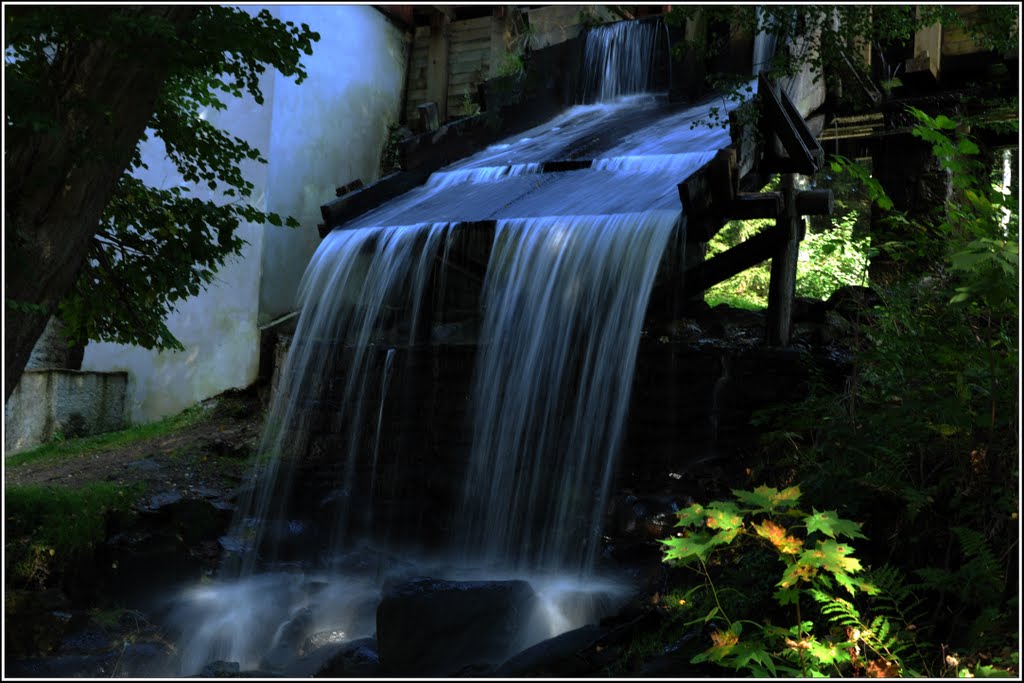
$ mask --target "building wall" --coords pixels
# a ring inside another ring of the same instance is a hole
[[[302,273],[319,241],[316,226],[320,219],[319,206],[334,195],[334,188],[357,177],[368,183],[376,178],[380,152],[387,135],[387,122],[398,118],[405,65],[405,45],[401,32],[370,6],[276,6],[268,8],[279,20],[306,23],[322,37],[313,47],[314,54],[303,58],[309,77],[299,85],[269,69],[261,84],[266,103],[260,107],[250,98],[226,98],[227,110],[204,112],[214,124],[260,149],[268,164],[243,163],[244,176],[256,185],[251,200],[257,208],[296,217],[302,226],[294,229],[242,223],[238,234],[248,242],[239,255],[223,266],[210,288],[180,303],[166,325],[186,348],[180,352],[159,352],[111,343],[88,344],[81,368],[86,371],[123,371],[128,373],[127,416],[132,423],[153,422],[230,388],[246,386],[256,379],[259,361],[259,326],[294,309],[295,295]],[[156,186],[183,185],[160,140],[152,137],[143,147],[143,160],[151,167],[139,175]],[[212,193],[201,185],[193,189],[194,196],[210,198]],[[249,5],[245,10],[255,14],[263,8]]]
[[[266,155],[270,162],[267,197],[269,210],[297,217],[302,227],[295,229],[266,226],[262,262],[263,275],[259,296],[261,325],[294,310],[299,281],[320,240],[316,226],[322,219],[319,207],[334,197],[336,188],[358,178],[368,185],[379,178],[380,156],[388,134],[388,123],[399,121],[406,62],[406,45],[402,34],[380,12],[369,6],[280,6],[280,19],[307,24],[322,34],[312,58],[305,60],[309,76],[301,86],[282,76],[276,77],[272,133]]]

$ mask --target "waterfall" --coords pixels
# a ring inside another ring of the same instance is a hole
[[[634,363],[647,301],[662,254],[679,217],[679,210],[605,216],[549,217],[499,222],[484,292],[485,316],[473,398],[473,453],[464,496],[467,550],[489,564],[510,564],[523,568],[584,573],[593,567],[606,499],[629,402]]]
[[[604,102],[625,95],[648,91],[658,38],[658,23],[633,20],[614,23],[592,29],[587,33],[585,45],[583,97],[585,102]]]
[[[356,467],[366,435],[364,426],[365,394],[379,376],[371,372],[372,363],[387,346],[382,344],[397,335],[411,343],[416,332],[426,277],[449,226],[448,222],[337,231],[330,233],[317,250],[300,284],[299,297],[301,313],[259,449],[268,457],[257,488],[241,501],[232,536],[244,542],[243,576],[252,573],[259,555],[266,559],[278,557],[285,538],[295,527],[288,522],[314,501],[295,500],[293,481],[300,459],[310,457],[311,436],[326,429],[316,423],[327,407],[339,420],[325,428],[340,437],[330,441],[337,450],[325,454],[328,467],[341,467],[341,495],[351,495],[357,490]],[[340,538],[352,531],[351,505],[341,504],[333,523]],[[386,381],[392,354],[388,351],[384,358]]]
[[[181,596],[174,618],[182,627],[180,675],[194,675],[202,664],[220,657],[255,669],[294,623],[360,637],[373,632],[375,602],[386,573],[346,575],[354,544],[366,538],[399,554],[409,549],[376,515],[393,491],[381,488],[400,464],[388,437],[402,428],[391,424],[393,402],[409,392],[411,357],[431,347],[431,316],[438,292],[445,293],[458,239],[468,224],[486,223],[495,229],[480,291],[481,320],[472,375],[468,414],[468,453],[444,475],[452,482],[450,533],[424,570],[451,575],[486,567],[488,577],[528,577],[545,597],[550,636],[594,621],[602,615],[562,597],[601,585],[594,573],[605,510],[626,426],[635,362],[649,297],[669,242],[680,239],[684,223],[676,187],[729,143],[728,130],[690,126],[718,100],[684,109],[645,96],[659,28],[653,23],[623,22],[591,31],[586,39],[587,88],[596,104],[578,105],[549,121],[436,172],[421,186],[335,229],[319,244],[298,291],[300,314],[263,435],[258,483],[241,499],[225,546],[235,552],[234,580],[190,590]],[[546,161],[588,160],[575,171],[545,172]],[[411,460],[426,460],[426,444],[410,442]]]

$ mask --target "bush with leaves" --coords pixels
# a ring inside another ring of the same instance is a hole
[[[995,666],[997,656],[1015,648],[1020,602],[1013,579],[1019,573],[1019,443],[1018,234],[1016,197],[993,179],[977,145],[953,120],[913,110],[917,136],[929,142],[953,183],[951,199],[924,228],[913,219],[890,211],[891,216],[907,225],[903,240],[875,245],[896,255],[927,252],[932,260],[926,273],[875,287],[885,305],[865,312],[856,328],[859,340],[849,384],[841,391],[820,383],[802,404],[765,414],[759,419],[773,430],[766,442],[775,477],[798,477],[808,495],[833,502],[865,522],[872,538],[889,540],[864,548],[876,563],[892,562],[931,609],[917,624],[923,637],[949,645],[948,656],[965,665],[958,670]],[[945,655],[935,650],[929,667],[941,671]],[[893,208],[877,186],[875,201]],[[838,166],[861,168],[852,162],[837,160]]]
[[[799,676],[856,673],[871,675],[911,674],[906,657],[915,658],[916,640],[905,624],[880,611],[869,619],[852,601],[856,596],[878,596],[878,586],[862,577],[864,568],[847,539],[864,538],[859,524],[839,517],[835,510],[800,510],[801,491],[796,485],[779,490],[763,485],[751,491],[733,490],[734,500],[695,504],[679,511],[677,526],[686,530],[664,541],[666,563],[696,565],[705,582],[688,593],[701,589],[709,591],[715,604],[710,611],[695,621],[722,620],[724,627],[711,631],[711,647],[691,660],[695,663],[707,661],[757,676],[776,675]],[[730,618],[723,608],[707,565],[712,554],[718,547],[759,545],[773,553],[782,567],[774,597],[779,606],[791,610],[795,624],[782,626],[745,618]]]

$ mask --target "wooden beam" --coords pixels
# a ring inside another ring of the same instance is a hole
[[[834,197],[831,190],[826,189],[822,190],[810,190],[797,192],[795,198],[795,208],[796,214],[800,216],[813,215],[832,215],[834,206]]]
[[[942,45],[942,27],[939,22],[919,30],[914,34],[913,56],[905,62],[905,69],[907,74],[921,72],[930,73],[933,80],[938,80],[940,71],[940,64]],[[920,17],[920,8],[917,8],[917,16]]]
[[[735,149],[727,148],[718,152],[714,158],[677,186],[680,198],[687,220],[687,242],[706,242],[720,230],[726,220],[725,209],[733,200],[736,195],[738,180]]]
[[[436,14],[431,17],[430,32],[428,47],[427,76],[427,100],[437,103],[439,121],[443,123],[447,118],[448,83],[449,75],[449,47],[450,21],[448,16],[444,14]]]
[[[456,14],[454,6],[448,5],[433,5],[430,7],[438,13],[444,16],[450,21],[456,21]]]
[[[824,152],[817,140],[810,132],[795,106],[786,93],[768,79],[762,71],[759,77],[758,93],[762,98],[762,121],[766,126],[764,140],[771,141],[773,134],[778,137],[788,157],[790,168],[786,168],[784,172],[796,172],[806,175],[812,175],[819,169],[824,157]],[[778,159],[772,160],[774,171],[780,164]]]
[[[739,193],[725,209],[725,215],[730,220],[746,220],[764,218],[776,219],[782,213],[784,201],[781,193],[777,192],[769,193]]]
[[[777,225],[766,229],[756,235],[702,263],[693,265],[683,273],[683,298],[691,298],[743,271],[771,258],[773,253],[785,239],[786,235]]]

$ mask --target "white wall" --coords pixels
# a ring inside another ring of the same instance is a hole
[[[297,230],[268,226],[264,235],[263,272],[260,294],[260,319],[263,324],[294,310],[297,288],[305,267],[320,241],[316,226],[322,219],[319,207],[334,198],[336,188],[358,178],[368,185],[379,177],[380,154],[387,138],[387,123],[399,118],[406,63],[406,47],[401,34],[379,11],[369,6],[297,6],[280,6],[280,19],[300,24],[304,22],[321,34],[313,59],[306,61],[309,78],[299,86],[283,76],[277,75],[269,156],[268,206],[271,211],[294,216],[303,224]]]
[[[375,178],[388,119],[398,116],[405,68],[404,47],[401,34],[376,10],[367,6],[279,6],[267,8],[282,20],[309,24],[322,38],[313,46],[314,54],[302,59],[310,76],[300,86],[269,69],[261,84],[266,103],[261,107],[250,99],[226,98],[227,110],[205,112],[214,124],[259,148],[269,164],[243,163],[244,176],[256,185],[251,201],[259,209],[297,217],[302,227],[293,229],[243,223],[238,234],[250,243],[219,271],[216,282],[197,296],[181,302],[166,324],[186,349],[182,352],[158,352],[111,343],[92,343],[86,347],[82,370],[129,372],[128,419],[138,423],[160,419],[225,390],[249,385],[258,374],[259,325],[291,310],[298,282],[319,240],[316,224],[321,221],[319,206],[333,198],[335,187],[359,176],[365,183]],[[160,141],[152,138],[143,147],[143,159],[151,168],[139,176],[154,185],[182,184]],[[213,194],[202,185],[192,194],[207,199]],[[245,10],[256,14],[262,7],[246,6]]]

